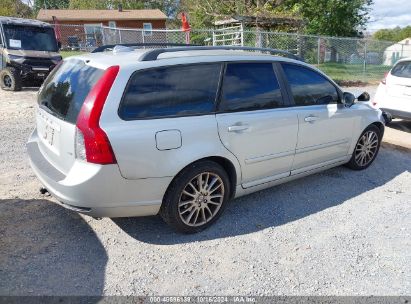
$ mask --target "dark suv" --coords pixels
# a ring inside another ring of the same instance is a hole
[[[2,89],[7,90],[18,91],[24,86],[39,86],[51,71],[62,59],[58,52],[59,48],[59,44],[56,39],[54,29],[50,24],[34,20],[5,17],[0,17],[0,85]]]

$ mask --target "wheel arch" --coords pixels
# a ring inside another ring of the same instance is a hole
[[[177,176],[179,176],[185,169],[193,164],[198,162],[207,160],[212,161],[218,164],[223,167],[223,168],[226,172],[229,178],[230,182],[230,199],[234,198],[236,190],[237,181],[238,175],[234,164],[228,159],[222,156],[211,156],[207,157],[201,158],[191,162],[181,169],[174,177],[167,188],[167,189],[165,193],[167,193],[171,185]]]
[[[371,123],[369,126],[373,125],[377,127],[378,127],[379,131],[380,129],[381,135],[381,140],[382,138],[384,133],[385,127],[383,123],[379,121],[378,121]],[[368,129],[368,126],[367,127]]]

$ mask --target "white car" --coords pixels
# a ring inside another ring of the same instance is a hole
[[[378,88],[374,99],[373,104],[381,109],[390,113],[393,117],[407,120],[411,120],[411,58],[406,58],[398,61],[390,71],[385,76]]]
[[[366,169],[376,158],[384,130],[385,119],[382,112],[363,102],[356,103],[353,94],[342,91],[338,85],[319,70],[301,61],[253,52],[244,52],[251,48],[219,47],[184,47],[176,48],[135,50],[131,48],[123,48],[65,59],[48,77],[38,95],[37,125],[27,145],[32,168],[46,189],[67,208],[96,217],[120,217],[153,215],[160,214],[167,223],[182,232],[197,232],[212,224],[222,213],[230,199],[333,167],[344,164],[355,170]],[[369,101],[369,95],[365,93],[358,97],[357,101]],[[338,184],[330,183],[330,187],[339,188]]]

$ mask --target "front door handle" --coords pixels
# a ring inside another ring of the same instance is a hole
[[[249,127],[248,125],[233,125],[228,127],[228,132],[239,132],[244,131],[250,128]]]
[[[312,115],[310,115],[304,118],[305,123],[306,122],[313,122],[319,119],[319,117]]]

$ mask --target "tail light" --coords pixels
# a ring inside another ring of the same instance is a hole
[[[387,71],[384,75],[384,77],[381,81],[381,83],[385,85],[386,84],[386,80],[388,73]]]
[[[100,118],[105,102],[119,70],[119,66],[112,66],[106,70],[87,96],[83,104],[78,117],[76,127],[76,157],[87,161],[87,162],[99,164],[112,164],[116,163],[115,156],[108,138],[105,132],[100,128],[99,123]]]

